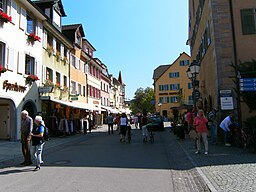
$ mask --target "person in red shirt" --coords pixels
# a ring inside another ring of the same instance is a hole
[[[200,152],[201,136],[202,138],[204,143],[205,151],[205,155],[209,154],[208,153],[208,148],[207,131],[207,127],[206,123],[208,122],[208,119],[205,117],[204,112],[203,110],[198,110],[198,116],[194,118],[194,126],[195,126],[198,138],[197,143],[197,151],[194,153],[199,154]]]

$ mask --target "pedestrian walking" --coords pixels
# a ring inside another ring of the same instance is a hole
[[[196,127],[197,137],[198,137],[197,142],[197,151],[194,153],[198,154],[200,153],[201,141],[201,137],[202,137],[204,145],[205,151],[205,153],[203,154],[207,155],[208,153],[208,148],[207,131],[207,127],[206,123],[208,122],[208,119],[205,117],[204,112],[203,110],[198,110],[198,116],[194,118],[194,126]]]
[[[144,112],[142,117],[141,120],[141,126],[142,130],[143,142],[147,142],[149,133],[148,132],[148,128],[147,130],[148,126],[147,128],[148,120],[147,114],[148,113]]]
[[[114,118],[111,112],[107,117],[108,131],[109,136],[111,131],[112,134],[114,134],[113,128]]]
[[[36,167],[35,167],[34,171],[36,171],[40,170],[41,164],[43,164],[44,163],[42,159],[43,148],[45,143],[44,138],[44,132],[45,128],[44,123],[41,116],[36,116],[34,120],[36,126],[33,130],[31,134],[32,136],[32,140],[33,152],[36,163]]]
[[[125,142],[126,133],[127,129],[127,126],[128,122],[127,117],[125,113],[122,113],[120,120],[119,119],[120,133],[121,133],[120,142]]]
[[[27,166],[32,164],[30,151],[30,147],[31,133],[33,129],[33,119],[29,116],[28,111],[24,110],[21,113],[21,128],[20,126],[21,137],[22,151],[24,159],[24,162],[21,163],[21,165]]]
[[[233,114],[231,114],[225,118],[220,124],[220,127],[223,132],[224,138],[224,142],[225,146],[231,146],[230,141],[230,127],[229,129],[230,125],[232,125],[234,123],[235,115]]]

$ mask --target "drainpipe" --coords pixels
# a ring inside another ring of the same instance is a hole
[[[237,104],[237,110],[238,122],[240,126],[242,125],[242,121],[241,106],[240,99],[241,95],[240,90],[239,78],[238,61],[237,53],[236,38],[235,28],[234,21],[233,9],[233,5],[232,0],[229,0],[230,13],[231,19],[232,36],[233,46],[234,57],[235,71],[235,79],[237,92],[237,96],[236,100]]]

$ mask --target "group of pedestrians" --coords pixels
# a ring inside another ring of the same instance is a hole
[[[32,144],[32,152],[35,159],[36,165],[34,171],[38,171],[43,163],[42,156],[43,148],[45,143],[44,139],[44,135],[45,127],[44,122],[41,116],[36,116],[34,119],[35,126],[33,126],[33,119],[29,116],[28,111],[24,110],[21,113],[21,127],[20,129],[21,133],[21,137],[22,151],[24,159],[24,162],[21,163],[21,165],[26,166],[32,165],[32,162],[30,148],[31,142]]]
[[[190,110],[186,113],[184,118],[185,132],[187,133],[191,133],[195,132],[196,134],[197,135],[191,134],[196,140],[196,154],[199,154],[201,150],[201,140],[203,140],[204,148],[204,154],[207,155],[208,153],[208,129],[210,129],[210,133],[211,143],[214,145],[218,144],[217,143],[217,135],[218,127],[217,114],[217,110],[214,108],[206,115],[202,109],[199,109],[195,114],[195,110],[190,111]],[[234,123],[235,115],[233,114],[228,115],[224,120],[223,119],[219,125],[219,126],[223,133],[225,146],[231,146],[230,143],[230,125]]]

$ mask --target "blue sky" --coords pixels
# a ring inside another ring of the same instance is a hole
[[[121,71],[123,80],[126,85],[126,98],[132,99],[136,90],[139,88],[153,87],[153,82],[152,78],[154,69],[163,64],[170,64],[184,51],[189,54],[189,46],[185,45],[188,37],[188,0],[180,0],[176,1],[172,0],[71,0],[62,0],[63,5],[67,16],[63,20],[63,24],[69,24],[82,23],[86,37],[96,49],[95,56],[107,65],[110,74],[112,74],[117,78],[120,70]]]

